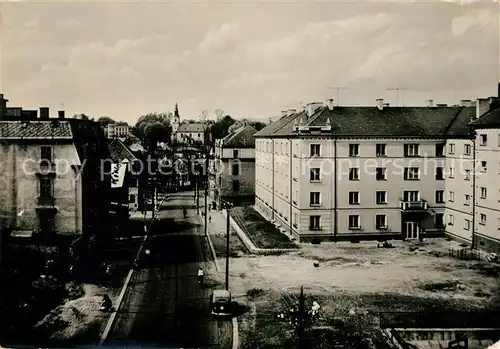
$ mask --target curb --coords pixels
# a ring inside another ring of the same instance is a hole
[[[211,240],[210,235],[211,234],[206,234],[208,235],[204,237],[207,239],[212,256],[215,267],[217,272],[220,272],[220,268],[218,264],[215,249]],[[203,227],[204,225],[204,220],[200,213],[198,216],[202,222]]]
[[[238,349],[239,345],[239,333],[238,322],[236,317],[233,317],[232,320],[233,339],[232,342],[232,349]]]

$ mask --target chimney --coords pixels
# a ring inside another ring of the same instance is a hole
[[[390,105],[390,103],[383,103],[384,108],[385,107],[389,107]]]
[[[306,110],[308,117],[311,117],[316,111],[319,108],[324,104],[316,102],[311,102],[306,105]]]
[[[465,107],[470,107],[471,105],[471,100],[460,100],[460,106]]]
[[[282,110],[281,113],[281,117],[287,116],[287,110]]]
[[[380,110],[383,110],[384,106],[383,98],[377,98],[376,100],[377,104],[377,108]]]
[[[430,99],[426,101],[428,107],[434,107],[434,101],[431,99]]]
[[[476,104],[476,118],[478,118],[489,111],[490,107],[490,100],[487,98],[478,98]]]
[[[7,103],[8,101],[9,100],[5,99],[3,94],[0,94],[0,120],[5,120],[6,116]]]
[[[500,98],[500,82],[498,83],[497,92],[497,97]]]
[[[296,113],[296,109],[288,109],[287,114],[289,116],[290,116]]]
[[[39,108],[40,112],[40,119],[45,120],[49,119],[49,107],[41,107]]]
[[[64,110],[60,110],[59,112],[58,110],[58,118],[61,119],[65,119],[65,112]]]
[[[334,99],[327,99],[326,103],[325,101],[325,106],[327,106],[330,111],[334,109]]]

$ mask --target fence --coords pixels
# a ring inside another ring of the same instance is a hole
[[[465,328],[496,328],[500,329],[500,311],[470,312],[457,312],[459,311],[445,312],[442,311],[438,312],[393,312],[380,314],[380,326],[382,329],[405,328],[433,329],[434,328],[452,328],[456,329]]]
[[[481,260],[481,256],[479,251],[474,249],[466,248],[456,248],[450,247],[449,250],[449,255],[450,257],[462,260]]]

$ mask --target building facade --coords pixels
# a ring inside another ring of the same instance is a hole
[[[108,139],[121,138],[125,138],[129,136],[130,134],[130,128],[128,124],[121,122],[117,123],[111,123],[105,126],[104,128],[104,132],[106,136]]]
[[[223,139],[219,139],[215,141],[214,159],[212,169],[213,191],[213,200],[220,206],[220,200],[225,200],[237,203],[252,203],[255,195],[255,140],[253,136],[257,131],[252,126],[245,125],[235,130]]]
[[[481,107],[465,101],[459,106],[434,105],[430,100],[427,107],[391,107],[380,99],[374,107],[337,107],[331,99],[325,103],[311,103],[302,111],[291,110],[282,113],[282,117],[256,134],[256,208],[263,216],[279,225],[283,231],[300,240],[314,239],[347,240],[404,238],[415,239],[449,233],[471,241],[473,237],[449,224],[460,213],[463,226],[466,217],[472,216],[472,210],[463,207],[467,189],[463,184],[463,178],[474,163],[474,140],[469,124],[482,115]],[[460,176],[462,183],[454,182]]]
[[[99,125],[92,121],[72,119],[66,119],[62,110],[57,118],[49,118],[49,108],[40,108],[40,117],[35,119],[26,119],[9,116],[4,113],[0,117],[0,156],[2,163],[0,170],[0,213],[2,218],[0,230],[14,234],[30,236],[34,233],[44,236],[62,235],[73,236],[90,236],[106,232],[109,212],[110,171],[102,160],[109,156],[104,135]]]
[[[208,127],[208,125],[203,123],[182,123],[181,120],[178,109],[178,105],[176,103],[174,113],[171,117],[172,135],[172,143],[197,144],[205,144]]]

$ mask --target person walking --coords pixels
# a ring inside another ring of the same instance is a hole
[[[198,277],[198,281],[201,287],[203,288],[204,271],[203,270],[201,266],[200,266],[198,270],[197,277]]]

